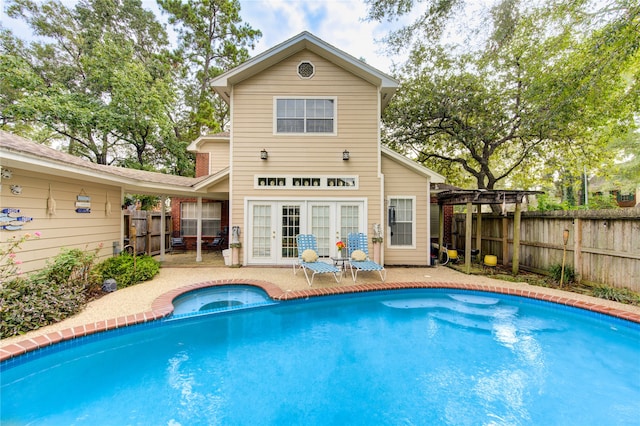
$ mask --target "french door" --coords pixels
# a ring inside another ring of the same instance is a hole
[[[296,261],[298,254],[297,249],[296,236],[301,233],[312,233],[317,237],[319,258],[328,259],[333,256],[337,256],[337,249],[335,245],[339,239],[345,242],[349,232],[359,232],[366,229],[364,201],[250,201],[248,205],[248,220],[247,227],[248,231],[247,264],[290,264]]]

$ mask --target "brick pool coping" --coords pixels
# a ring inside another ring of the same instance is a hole
[[[262,288],[273,300],[282,301],[343,294],[368,292],[384,290],[417,289],[424,288],[471,290],[474,291],[489,292],[535,299],[583,309],[626,320],[640,324],[640,314],[572,298],[570,293],[560,296],[552,295],[537,291],[488,285],[436,282],[402,282],[357,284],[345,286],[324,288],[312,288],[300,290],[283,290],[271,282],[247,279],[227,279],[201,282],[184,286],[165,293],[155,299],[150,311],[113,318],[45,334],[4,346],[0,348],[0,362],[53,344],[110,330],[157,320],[167,317],[173,312],[173,300],[179,295],[202,288],[227,285],[248,285]]]

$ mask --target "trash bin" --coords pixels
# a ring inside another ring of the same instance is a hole
[[[221,251],[224,258],[224,262],[226,266],[231,266],[231,254],[230,249],[225,249]]]

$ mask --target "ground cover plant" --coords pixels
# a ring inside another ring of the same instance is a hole
[[[562,275],[561,265],[552,265],[545,274],[522,270],[515,276],[511,273],[511,269],[498,265],[492,268],[485,268],[480,264],[476,263],[472,263],[471,274],[488,276],[500,280],[512,282],[524,282],[530,285],[552,288],[556,288],[572,292],[632,305],[640,306],[640,293],[634,291],[628,288],[620,288],[598,283],[587,283],[577,281],[575,272],[573,268],[565,266],[563,285],[560,287],[560,279]],[[463,272],[463,265],[449,264],[447,266]]]
[[[12,237],[3,243],[0,253],[0,334],[3,338],[25,333],[63,320],[81,311],[88,302],[104,295],[101,286],[106,278],[115,278],[120,288],[151,279],[159,271],[159,263],[149,256],[138,256],[124,255],[110,258],[96,265],[97,258],[101,245],[94,249],[64,249],[41,270],[27,275],[21,274],[19,268],[20,262],[16,253],[20,249],[20,245],[33,236],[26,234],[21,237]]]

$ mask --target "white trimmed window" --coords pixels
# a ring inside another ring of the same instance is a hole
[[[275,98],[275,133],[312,134],[335,134],[336,100],[331,98]]]
[[[389,201],[388,219],[390,232],[390,245],[396,247],[409,247],[413,248],[415,245],[415,219],[416,215],[415,208],[416,202],[415,197],[391,197]]]
[[[216,236],[220,230],[221,226],[221,203],[202,203],[202,236]],[[197,203],[191,202],[181,202],[181,214],[180,218],[181,222],[180,229],[181,236],[197,236]]]

